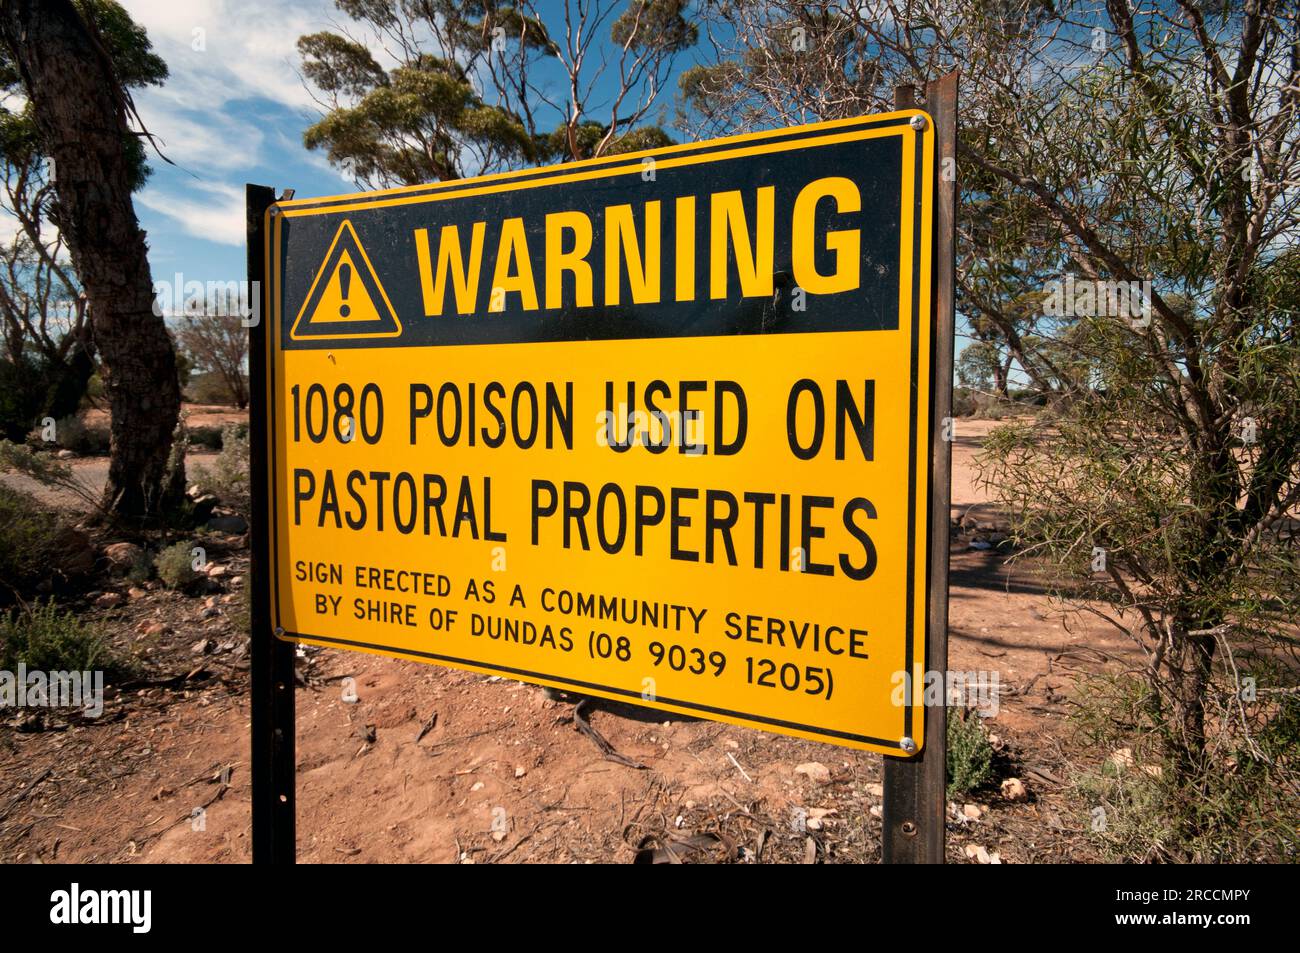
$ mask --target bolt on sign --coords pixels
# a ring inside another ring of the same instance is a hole
[[[925,647],[931,396],[930,265],[934,132],[923,112],[910,110],[453,182],[274,204],[266,219],[271,305],[267,381],[273,625],[283,638],[427,661],[671,711],[897,755],[921,750],[920,680]]]

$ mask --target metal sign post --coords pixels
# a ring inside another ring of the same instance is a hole
[[[295,770],[294,645],[274,637],[271,618],[270,518],[265,474],[269,471],[267,435],[268,380],[268,301],[266,212],[276,200],[273,188],[249,184],[246,189],[247,217],[247,257],[250,298],[259,304],[249,331],[251,548],[250,597],[252,848],[253,863],[293,863],[295,859]]]
[[[946,676],[948,652],[947,638],[952,417],[952,387],[955,309],[955,271],[956,145],[958,72],[954,72],[926,85],[926,107],[935,124],[937,154],[933,243],[933,362],[930,472],[929,549],[930,562],[925,672]],[[946,776],[946,708],[942,705],[923,705],[926,744],[919,758],[884,758],[883,863],[944,863],[945,851]],[[895,108],[912,108],[913,87],[900,87],[895,94]]]

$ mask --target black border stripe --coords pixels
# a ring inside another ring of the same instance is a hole
[[[909,412],[910,421],[908,471],[908,518],[905,643],[905,662],[909,679],[914,675],[915,635],[916,489],[916,479],[918,432],[918,395],[919,333],[921,281],[919,264],[921,260],[924,157],[924,137],[919,135],[915,137],[914,176],[914,195],[915,209],[913,218],[912,319]],[[904,684],[910,688],[904,713],[904,732],[906,737],[914,738],[914,694],[916,686],[905,680]]]

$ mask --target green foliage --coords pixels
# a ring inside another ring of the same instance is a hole
[[[198,466],[194,468],[194,480],[204,491],[213,493],[226,505],[246,514],[250,511],[251,503],[249,488],[249,436],[247,424],[226,424],[221,431],[221,450],[211,467]]]
[[[0,582],[21,591],[29,590],[37,582],[56,576],[74,574],[79,555],[84,561],[84,553],[76,552],[78,541],[62,521],[30,495],[0,483]],[[10,594],[0,589],[0,599]]]
[[[689,12],[688,0],[632,0],[611,27],[611,39],[621,47],[644,49],[653,47],[673,52],[679,52],[695,45],[698,39],[698,27],[687,19]]]
[[[174,589],[183,588],[196,580],[198,575],[194,568],[192,551],[194,544],[189,541],[181,541],[162,549],[155,558],[154,564],[158,576],[167,587]]]
[[[1070,722],[1079,740],[1106,756],[1100,764],[1080,770],[1071,781],[1086,819],[1083,823],[1105,858],[1113,862],[1273,863],[1295,862],[1300,855],[1300,831],[1296,827],[1296,799],[1300,786],[1300,767],[1295,756],[1300,747],[1300,695],[1295,694],[1294,673],[1261,659],[1255,678],[1264,689],[1254,700],[1243,700],[1235,682],[1225,686],[1219,743],[1193,778],[1183,777],[1163,751],[1158,697],[1145,680],[1131,675],[1096,677],[1082,686]],[[1279,686],[1276,679],[1292,679]]]
[[[83,455],[105,455],[109,452],[111,436],[108,427],[100,425],[89,425],[80,416],[70,415],[57,421],[55,429],[56,441],[59,446]]]
[[[191,446],[195,446],[214,451],[219,451],[223,444],[223,428],[211,425],[201,425],[187,428],[188,438]]]
[[[122,678],[132,673],[133,667],[115,654],[95,629],[81,622],[73,612],[61,610],[51,601],[45,604],[37,603],[25,610],[15,611],[0,616],[0,669],[15,671],[19,664],[25,664],[28,669],[48,672],[63,671],[103,671],[107,682]]]
[[[24,441],[31,430],[36,426],[43,401],[43,381],[41,372],[36,362],[26,357],[0,358],[0,437],[18,443]]]
[[[417,5],[387,0],[336,0],[336,5],[359,26],[346,34],[325,30],[298,38],[303,74],[326,105],[326,114],[303,134],[306,147],[325,151],[331,163],[357,180],[379,187],[445,180],[532,163],[566,161],[652,148],[672,142],[664,131],[645,122],[668,77],[671,59],[700,39],[689,0],[596,0],[592,3],[551,8],[537,15],[533,7],[431,0]],[[378,44],[388,56],[377,58],[372,51]]]
[[[503,162],[531,161],[535,154],[534,144],[520,121],[505,110],[485,103],[475,91],[466,72],[455,62],[426,54],[384,73],[373,61],[363,64],[369,55],[365,48],[332,34],[320,33],[299,39],[305,73],[327,91],[341,90],[358,97],[353,105],[336,107],[304,132],[304,144],[310,149],[324,149],[331,163],[347,170],[353,177],[383,183],[413,183],[454,179],[462,176],[462,144],[471,141]]]
[[[16,442],[22,442],[44,417],[64,418],[76,413],[88,386],[94,365],[81,347],[72,346],[63,360],[53,360],[44,354],[0,357],[0,437]]]
[[[236,397],[225,377],[219,371],[204,371],[192,375],[186,387],[185,393],[188,400],[196,404],[226,406],[236,406]]]
[[[153,52],[152,45],[144,28],[135,22],[123,7],[113,0],[75,0],[75,5],[94,30],[112,60],[115,74],[125,89],[162,85],[168,75],[168,68],[164,60]],[[31,111],[31,105],[21,90],[21,77],[5,50],[0,49],[0,91],[20,96],[21,107],[16,111],[0,106],[0,160],[19,165],[43,164],[43,157],[47,152],[40,140]],[[144,142],[138,136],[130,136],[124,145],[132,165],[132,189],[137,190],[143,186],[149,175]]]
[[[93,23],[100,39],[112,59],[115,75],[125,88],[141,88],[147,86],[162,86],[169,74],[166,62],[154,52],[146,30],[134,21],[124,7],[113,0],[74,0],[87,21]]]
[[[569,126],[561,125],[539,143],[539,158],[554,162],[577,161],[573,157],[574,148],[578,153],[578,159],[587,159],[595,157],[598,149],[608,133],[608,126],[593,121],[580,124],[573,131],[573,142],[569,143]],[[674,140],[663,130],[655,126],[647,126],[625,132],[608,143],[600,153],[604,155],[622,154],[660,148],[674,144]]]
[[[956,372],[958,381],[964,386],[986,391],[992,389],[1000,362],[1000,353],[990,341],[976,340],[966,345],[957,359]]]
[[[971,709],[952,709],[947,720],[947,784],[946,795],[949,800],[959,799],[989,783],[993,778],[992,762],[993,750],[982,719]]]
[[[233,603],[228,610],[231,627],[237,632],[245,633],[250,632],[251,618],[250,588],[246,583],[235,590]]]
[[[80,479],[69,465],[46,453],[34,453],[26,447],[0,438],[0,472],[15,471],[42,485],[64,490],[78,497],[88,509],[96,510],[100,509],[100,499],[95,489]]]
[[[143,549],[139,555],[125,574],[127,581],[136,586],[140,586],[152,579],[154,572],[154,560],[149,551]]]

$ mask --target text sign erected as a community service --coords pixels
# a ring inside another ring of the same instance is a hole
[[[272,206],[267,223],[271,315],[267,378],[273,624],[284,638],[413,658],[658,708],[898,755],[919,751],[926,618],[931,376],[930,250],[934,136],[928,116],[912,110],[495,176]]]

